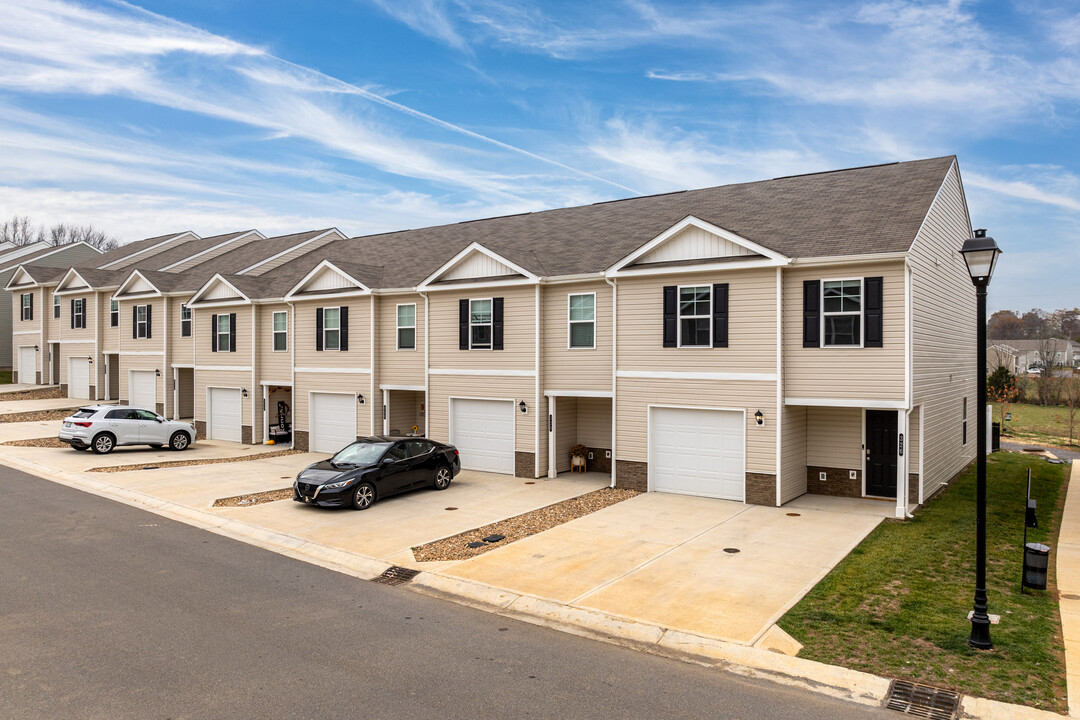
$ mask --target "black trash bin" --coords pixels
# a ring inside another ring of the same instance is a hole
[[[1029,543],[1025,545],[1024,560],[1024,585],[1030,589],[1045,590],[1047,585],[1048,564],[1050,547],[1039,543]]]
[[[992,434],[991,451],[996,452],[1000,450],[1000,423],[996,422],[992,422]]]

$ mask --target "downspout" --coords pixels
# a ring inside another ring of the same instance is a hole
[[[290,308],[289,315],[289,323],[290,331],[288,339],[290,355],[290,369],[291,377],[290,398],[292,402],[291,424],[292,438],[292,448],[296,449],[297,444],[296,439],[297,426],[296,419],[296,411],[298,399],[298,395],[295,380],[295,350],[296,342],[295,319],[295,306],[290,300],[285,300],[286,305]]]
[[[534,435],[534,478],[539,478],[540,455],[539,450],[540,428],[540,416],[539,412],[540,402],[540,392],[541,382],[540,377],[541,369],[540,364],[541,360],[540,345],[540,286],[539,282],[535,285],[534,302],[534,405],[535,410]]]
[[[612,452],[611,475],[610,488],[616,488],[617,450],[616,444],[617,402],[617,280],[605,276],[605,280],[612,288],[612,382],[611,417],[612,435],[611,440]]]
[[[424,300],[425,309],[424,314],[424,414],[424,436],[430,438],[431,434],[430,424],[432,413],[429,394],[429,298],[426,292],[419,293]]]
[[[909,483],[910,468],[909,461],[911,444],[910,431],[910,416],[913,409],[914,397],[913,384],[914,380],[913,365],[913,297],[912,289],[913,273],[909,257],[905,256],[904,264],[905,272],[905,378],[906,410],[905,433],[907,439],[903,465],[905,469],[903,478],[904,514],[909,519],[913,517],[909,510],[911,503]],[[920,460],[924,451],[921,442],[921,430],[923,419],[920,412]],[[919,475],[920,495],[923,478],[921,471]]]
[[[163,416],[169,417],[169,404],[170,394],[167,389],[168,385],[168,380],[171,376],[168,353],[169,347],[168,341],[169,337],[169,322],[170,318],[169,309],[169,298],[163,294],[163,317],[162,319],[164,328],[162,340],[163,344],[162,349],[162,360],[163,364],[161,376],[162,380]],[[95,341],[95,355],[96,353],[96,339]],[[173,410],[175,414],[175,406]]]
[[[377,432],[375,426],[375,401],[376,344],[375,325],[375,295],[369,292],[369,308],[370,312],[369,333],[369,346],[370,350],[369,367],[369,388],[370,397],[369,420],[369,434],[374,436]]]
[[[782,288],[782,266],[776,266],[776,322],[777,326],[776,359],[776,427],[775,450],[776,490],[776,506],[781,507],[783,498],[782,487],[782,425],[783,391],[782,351],[783,345]]]
[[[250,392],[252,417],[252,426],[251,445],[262,444],[262,442],[256,442],[256,436],[255,429],[257,416],[264,440],[267,432],[267,418],[264,417],[265,407],[261,413],[256,411],[257,405],[263,403],[263,393],[256,381],[257,377],[256,363],[257,357],[257,336],[256,329],[258,321],[257,313],[258,309],[255,303],[251,300],[251,388]],[[259,392],[255,391],[260,388]]]

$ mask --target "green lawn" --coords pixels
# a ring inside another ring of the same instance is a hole
[[[1008,409],[1012,419],[1004,423],[1003,439],[1012,440],[1019,442],[1032,441],[1037,443],[1068,448],[1068,408],[1061,406],[1045,406],[1030,404],[1009,404]],[[1072,447],[1076,447],[1078,443],[1077,436],[1080,432],[1080,410],[1077,410]],[[994,402],[994,422],[1001,422],[1000,406]]]
[[[12,384],[12,370],[0,370],[0,384]]]
[[[992,626],[993,651],[975,651],[965,644],[971,628],[966,616],[972,605],[974,583],[975,513],[975,476],[974,465],[908,521],[886,520],[778,623],[805,646],[799,656],[891,677],[952,688],[962,693],[1062,712],[1067,710],[1063,648],[1056,598],[1054,554],[1069,465],[1053,465],[1042,459],[1010,453],[996,453],[988,459],[987,578],[990,613],[1002,615],[1001,624]],[[1020,593],[1026,468],[1032,467],[1033,495],[1038,500],[1040,530],[1029,531],[1029,539],[1051,544],[1050,590]]]

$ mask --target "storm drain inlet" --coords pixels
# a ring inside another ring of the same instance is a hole
[[[394,586],[404,584],[415,578],[420,572],[419,570],[396,566],[391,566],[379,576],[372,579],[372,582]]]
[[[887,708],[915,716],[935,720],[952,720],[956,717],[960,696],[952,691],[895,679],[891,687],[886,704]]]

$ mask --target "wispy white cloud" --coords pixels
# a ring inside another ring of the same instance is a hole
[[[1080,213],[1080,178],[1059,168],[1048,168],[1030,167],[1024,169],[1024,175],[1037,177],[1037,179],[1005,179],[974,172],[964,172],[965,185],[980,188],[990,192],[1057,208],[1075,213]]]

